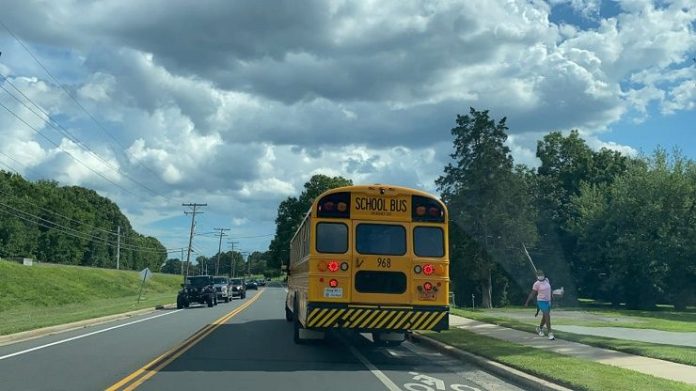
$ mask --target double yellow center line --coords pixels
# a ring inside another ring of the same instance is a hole
[[[180,344],[171,349],[106,389],[108,391],[112,391],[121,390],[126,391],[133,390],[149,379],[177,358],[214,331],[216,329],[247,308],[259,299],[264,290],[260,290],[254,297],[217,320],[199,330]]]

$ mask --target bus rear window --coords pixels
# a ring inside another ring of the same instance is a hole
[[[406,232],[403,226],[397,225],[369,224],[358,224],[356,231],[356,248],[358,252],[362,254],[385,255],[404,255],[406,252]]]
[[[414,230],[414,252],[417,257],[444,257],[444,243],[443,230],[438,227],[416,227]]]
[[[345,253],[348,248],[348,229],[346,225],[341,223],[318,223],[316,229],[316,248],[319,253]]]

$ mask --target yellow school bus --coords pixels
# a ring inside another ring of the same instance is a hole
[[[294,322],[296,344],[308,339],[322,338],[328,329],[349,329],[364,333],[371,333],[375,343],[397,344],[403,341],[408,330],[443,330],[448,328],[449,297],[448,214],[446,207],[439,199],[425,192],[403,187],[383,185],[337,187],[318,196],[291,240],[288,273],[288,291],[285,307],[287,320]]]

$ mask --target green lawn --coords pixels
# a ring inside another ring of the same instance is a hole
[[[166,293],[146,294],[145,298],[137,304],[137,295],[113,299],[103,299],[74,304],[46,307],[18,307],[0,313],[1,318],[0,325],[0,335],[10,334],[23,331],[99,317],[127,312],[139,309],[150,308],[160,304],[169,304],[175,302],[176,294]]]
[[[553,310],[552,317],[553,324],[564,325],[571,325],[593,327],[619,327],[643,329],[651,329],[674,332],[696,332],[696,313],[690,312],[660,311],[612,310],[590,310],[575,308],[562,308]],[[478,316],[492,316],[498,318],[507,318],[520,321],[531,325],[538,324],[539,319],[533,316],[535,309],[531,307],[509,307],[484,310],[456,309],[469,317]]]
[[[0,260],[0,335],[85,319],[135,310],[174,302],[182,277],[174,275],[155,274],[145,285],[144,294],[145,300],[136,306],[137,297],[141,282],[137,272],[60,265],[40,264],[31,267]]]
[[[658,378],[637,372],[555,353],[532,348],[480,335],[465,330],[457,329],[439,333],[428,333],[427,336],[469,352],[497,361],[547,380],[578,390],[647,390],[696,390],[696,388],[687,384]]]
[[[557,338],[624,352],[649,357],[696,366],[696,348],[671,345],[655,344],[644,342],[619,339],[584,335],[559,331],[553,331]],[[539,318],[534,318],[529,309],[525,309],[532,321],[523,321],[511,318],[491,316],[489,311],[482,310],[476,311],[457,309],[453,309],[451,313],[473,319],[533,333],[535,326],[539,323]],[[562,324],[556,321],[552,312],[552,324]]]

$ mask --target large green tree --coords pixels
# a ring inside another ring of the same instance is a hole
[[[292,237],[299,226],[315,198],[326,191],[334,188],[352,185],[352,181],[339,176],[335,177],[331,177],[324,175],[318,174],[311,177],[309,181],[304,184],[304,189],[298,197],[289,197],[280,203],[276,220],[276,233],[269,246],[269,254],[266,266],[273,270],[279,270],[282,263],[287,265],[289,257],[289,248]]]
[[[629,308],[653,308],[659,302],[670,302],[679,310],[696,301],[696,236],[696,164],[684,158],[678,153],[671,156],[659,149],[648,162],[632,164],[626,174],[615,179],[611,184],[597,185],[584,184],[579,194],[571,199],[578,214],[569,222],[569,229],[578,236],[578,255],[587,271],[584,275],[585,281],[593,280],[597,283],[589,293],[595,298],[611,300],[616,305],[624,301]]]
[[[539,212],[538,228],[540,236],[539,245],[530,251],[539,267],[543,267],[556,286],[564,285],[570,299],[574,299],[577,292],[582,295],[587,295],[598,288],[595,280],[586,277],[589,271],[587,264],[577,256],[577,234],[567,229],[569,222],[577,213],[571,199],[579,194],[583,185],[600,186],[611,183],[618,177],[625,173],[632,159],[615,151],[604,149],[593,151],[580,136],[578,131],[574,130],[565,136],[560,132],[551,132],[537,143],[537,156],[541,163],[537,170],[537,204]]]
[[[483,307],[491,307],[493,303],[493,276],[496,269],[518,270],[523,263],[521,243],[533,244],[536,240],[536,213],[532,200],[534,176],[527,168],[514,166],[510,150],[505,144],[507,133],[506,118],[496,121],[490,118],[488,111],[478,111],[471,107],[468,115],[458,115],[456,119],[457,126],[452,129],[454,151],[451,155],[453,162],[445,167],[444,174],[437,179],[436,184],[450,210],[450,217],[466,237],[468,242],[462,243],[460,256],[466,261],[462,266],[480,283]]]

